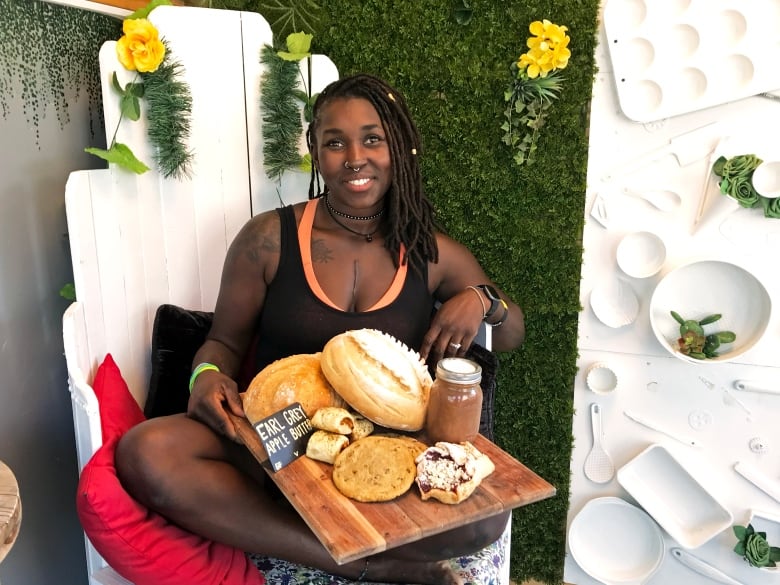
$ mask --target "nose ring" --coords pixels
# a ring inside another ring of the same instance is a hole
[[[347,169],[351,170],[356,173],[363,167],[354,167],[350,166],[349,162],[347,161],[344,162],[344,167]]]

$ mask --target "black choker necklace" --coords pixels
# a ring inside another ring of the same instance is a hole
[[[374,234],[376,234],[379,229],[379,224],[371,233],[363,233],[353,229],[340,221],[336,216],[336,210],[331,207],[326,196],[325,200],[327,209],[331,217],[338,225],[351,233],[365,238],[368,243],[372,242]],[[384,210],[375,215],[374,218],[379,217]],[[359,219],[367,219],[365,218],[356,218]],[[350,217],[349,215],[344,217]]]
[[[346,219],[358,221],[368,221],[376,219],[382,216],[385,210],[384,207],[374,214],[366,216],[358,216],[347,214],[336,209],[330,204],[329,199],[327,195],[325,195],[324,199],[331,215],[335,214]]]

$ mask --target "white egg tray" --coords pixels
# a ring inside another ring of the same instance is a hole
[[[621,109],[628,118],[638,122],[649,122],[702,109],[780,88],[780,1],[770,0],[608,0],[604,9],[604,25]]]

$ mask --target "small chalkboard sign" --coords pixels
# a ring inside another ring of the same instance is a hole
[[[271,463],[273,470],[277,471],[290,463],[305,453],[308,440],[314,430],[300,403],[296,402],[254,424],[255,429],[259,436]]]

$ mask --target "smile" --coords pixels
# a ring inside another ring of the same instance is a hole
[[[361,186],[366,184],[371,180],[368,178],[363,178],[361,179],[357,179],[348,181],[349,184],[357,186]]]

